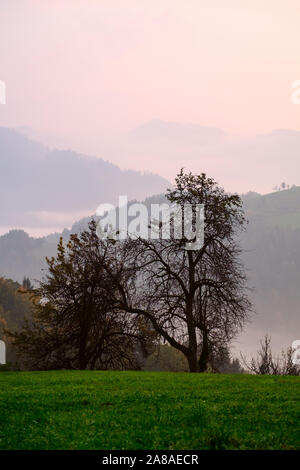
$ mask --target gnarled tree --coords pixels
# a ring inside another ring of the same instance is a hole
[[[184,174],[182,170],[176,179],[175,188],[168,191],[166,199],[181,206],[188,204],[203,204],[205,209],[204,244],[200,249],[193,251],[184,249],[186,238],[179,240],[172,236],[168,240],[160,238],[156,240],[140,238],[125,242],[122,249],[131,254],[131,276],[128,283],[126,277],[115,278],[115,286],[119,296],[118,301],[119,309],[132,314],[137,318],[146,318],[160,337],[185,355],[191,372],[204,372],[214,349],[227,345],[243,326],[246,321],[251,305],[247,295],[246,279],[243,267],[240,262],[240,250],[237,238],[238,232],[243,228],[245,221],[240,196],[227,194],[219,187],[215,181],[204,174],[198,175]]]

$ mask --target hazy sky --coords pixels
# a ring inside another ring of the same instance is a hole
[[[0,2],[0,79],[7,83],[7,104],[0,107],[0,126],[31,128],[48,143],[78,150],[105,158],[105,143],[120,139],[132,129],[152,119],[184,123],[191,123],[223,129],[230,137],[252,136],[266,133],[279,128],[300,130],[300,106],[291,104],[291,82],[300,78],[300,4],[299,0],[93,0],[11,0]],[[134,162],[120,151],[112,157],[119,166],[153,170],[173,179],[168,159],[162,160],[160,169],[149,160]],[[251,184],[245,181],[244,189],[250,189]]]

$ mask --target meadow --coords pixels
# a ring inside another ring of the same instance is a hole
[[[300,449],[300,377],[205,374],[151,372],[52,371],[48,372],[0,372],[0,449],[145,449],[149,450],[156,449]]]

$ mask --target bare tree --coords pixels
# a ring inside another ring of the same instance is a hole
[[[281,355],[274,355],[271,348],[271,336],[265,335],[264,339],[260,341],[260,348],[257,352],[257,358],[252,357],[249,363],[243,355],[242,358],[243,362],[247,369],[251,372],[258,375],[289,375],[300,376],[300,369],[299,365],[293,363],[293,354],[294,352],[292,348],[288,348],[286,351],[282,350]]]
[[[247,313],[251,306],[247,296],[246,279],[239,257],[240,251],[237,239],[237,233],[244,225],[245,221],[240,197],[236,195],[229,195],[212,179],[203,174],[196,176],[181,171],[176,180],[175,189],[168,191],[167,197],[171,203],[183,204],[203,204],[205,208],[204,246],[196,251],[184,250],[186,239],[178,240],[173,236],[169,239],[147,240],[141,238],[124,243],[123,248],[128,256],[131,275],[127,280],[123,277],[115,278],[115,286],[118,291],[118,309],[134,314],[136,318],[145,317],[162,339],[184,354],[188,362],[190,371],[195,372],[202,372],[207,369],[210,353],[213,349],[228,343],[243,326],[247,318]]]

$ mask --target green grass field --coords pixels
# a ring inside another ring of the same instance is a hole
[[[105,372],[60,371],[56,372],[0,372],[0,449],[168,449],[300,449],[300,379],[296,377],[172,373],[128,372]]]

